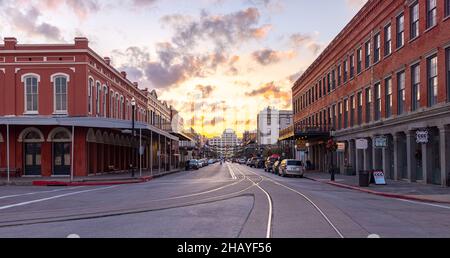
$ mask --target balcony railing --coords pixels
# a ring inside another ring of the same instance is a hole
[[[294,130],[296,135],[299,134],[329,134],[332,129],[333,129],[332,125],[326,124],[306,124],[297,123],[295,126]]]

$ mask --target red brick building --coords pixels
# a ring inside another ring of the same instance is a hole
[[[448,186],[450,173],[450,77],[450,0],[369,0],[366,4],[342,31],[338,35],[293,86],[293,97],[296,137],[306,139],[308,148],[305,152],[317,169],[326,170],[332,161],[341,168],[341,172],[352,173],[363,170],[383,170],[388,178]],[[325,143],[333,129],[336,140],[345,144],[345,150],[333,154],[333,159],[328,159]],[[368,148],[357,149],[356,139],[368,143]],[[424,143],[417,143],[418,138],[423,139]]]
[[[165,130],[170,121],[166,121],[163,115],[150,108],[156,94],[138,88],[138,84],[128,81],[125,72],[120,72],[111,66],[110,59],[101,57],[90,49],[87,38],[76,38],[74,44],[54,45],[18,45],[16,38],[4,38],[4,44],[0,46],[0,170],[13,172],[18,171],[26,176],[84,176],[115,171],[129,170],[130,166],[147,170],[172,170],[177,167],[178,139]],[[135,104],[135,126],[138,134],[133,138],[131,134],[133,99]],[[140,141],[145,150],[141,157],[139,154]]]

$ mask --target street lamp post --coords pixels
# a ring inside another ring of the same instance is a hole
[[[331,139],[331,143],[332,145],[330,146],[331,160],[331,164],[330,168],[331,170],[331,181],[335,182],[335,176],[334,161],[334,153],[335,147],[334,138],[335,132],[333,128],[330,132]]]
[[[135,114],[136,102],[135,98],[132,98],[131,102],[132,110],[132,143],[134,142],[135,132]],[[135,177],[135,173],[133,164],[133,160],[131,164],[130,163],[131,169],[131,176],[134,177]],[[136,146],[131,147],[134,149],[135,147]],[[133,158],[135,158],[134,156]]]

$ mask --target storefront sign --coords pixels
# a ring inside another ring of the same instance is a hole
[[[419,144],[427,144],[429,141],[429,132],[426,130],[420,130],[416,131],[416,142]]]
[[[297,149],[301,150],[299,149],[305,149],[306,147],[306,141],[304,140],[297,140],[296,144],[297,148]]]
[[[378,148],[386,148],[387,146],[387,137],[383,136],[379,136],[374,138],[375,147]]]
[[[357,139],[356,142],[356,148],[359,150],[364,150],[368,149],[368,140],[366,139]]]
[[[375,184],[378,185],[386,185],[385,175],[383,171],[374,171],[373,174],[375,180]]]
[[[337,145],[337,151],[340,152],[345,152],[346,147],[345,143],[338,142]]]

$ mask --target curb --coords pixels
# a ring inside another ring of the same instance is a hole
[[[354,190],[370,194],[380,196],[399,199],[415,201],[433,203],[450,204],[450,202],[446,201],[441,201],[424,198],[414,197],[415,196],[404,195],[392,193],[380,192],[349,185],[334,182],[328,181],[323,181],[308,177],[304,177],[306,178],[316,182],[324,183],[330,185],[342,188],[351,189],[349,190]]]
[[[75,182],[53,181],[33,181],[32,184],[34,186],[96,186],[115,185],[134,184],[147,182],[152,180],[153,178],[152,176],[148,176],[146,177],[142,177],[142,178],[126,180],[118,181],[109,181],[87,182]]]

